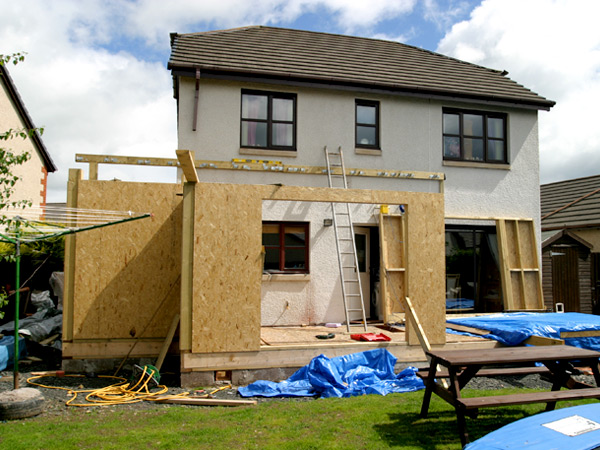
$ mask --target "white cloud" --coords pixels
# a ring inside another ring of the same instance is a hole
[[[11,25],[0,29],[0,53],[27,52],[26,61],[9,69],[36,126],[45,128],[43,140],[59,170],[49,176],[48,201],[64,201],[69,167],[84,167],[75,163],[75,153],[81,153],[173,157],[176,146],[176,112],[170,75],[165,66],[166,62],[158,63],[145,62],[128,53],[122,52],[111,53],[99,46],[110,42],[115,28],[121,20],[113,14],[117,5],[111,2],[89,1],[83,10],[78,2],[64,1],[25,1],[26,5],[14,6],[20,2],[13,2],[3,10],[4,22]],[[114,166],[100,166],[100,177],[113,178],[123,170]],[[176,178],[171,170],[161,180],[172,181]],[[127,174],[135,175],[135,170],[128,169]]]
[[[600,146],[595,105],[600,101],[600,28],[597,24],[597,18],[600,14],[600,2],[592,0],[574,2],[566,0],[486,0],[473,11],[469,20],[455,24],[438,46],[439,52],[489,67],[508,70],[510,78],[522,84],[543,96],[558,103],[549,113],[540,112],[541,177],[542,183],[600,173]]]

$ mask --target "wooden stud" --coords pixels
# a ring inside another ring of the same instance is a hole
[[[158,357],[156,362],[155,367],[160,371],[168,350],[170,346],[174,336],[177,328],[179,324],[180,315],[176,314],[172,322]]]
[[[98,163],[90,163],[89,166],[89,180],[98,180]]]
[[[72,234],[65,237],[65,258],[64,267],[65,273],[63,299],[63,341],[71,341],[73,337],[74,299],[75,279],[76,236]],[[67,188],[67,207],[72,208],[77,208],[79,187],[82,177],[82,169],[70,169]]]
[[[185,183],[183,197],[183,214],[181,276],[181,286],[180,309],[181,318],[180,322],[180,350],[189,352],[192,348],[192,323],[194,266],[195,241],[194,236],[194,231],[196,184],[192,183]]]
[[[527,345],[544,346],[551,345],[564,345],[565,341],[561,339],[557,339],[546,337],[533,335],[528,338],[521,343]]]

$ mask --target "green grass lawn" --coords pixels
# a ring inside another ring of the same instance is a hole
[[[383,396],[372,395],[345,399],[321,399],[313,401],[271,401],[248,407],[189,407],[173,406],[139,410],[114,407],[109,411],[92,408],[71,408],[62,415],[41,415],[34,418],[0,423],[0,448],[9,450],[66,449],[264,449],[436,449],[461,449],[453,407],[433,395],[429,416],[426,420],[418,417],[424,390],[412,393]],[[478,419],[467,419],[467,427],[473,440],[520,418],[543,411],[545,404],[538,404],[482,410]],[[498,391],[465,391],[466,396],[490,395]],[[559,408],[587,402],[559,402]],[[505,393],[522,392],[526,390],[507,389]]]

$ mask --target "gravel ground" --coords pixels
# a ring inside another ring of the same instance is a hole
[[[93,410],[105,413],[123,409],[132,411],[180,407],[197,408],[197,406],[173,405],[160,404],[148,401],[110,406],[80,408],[67,406],[66,402],[72,397],[68,390],[38,387],[45,399],[43,416],[52,416],[70,414],[79,414]],[[526,376],[500,377],[490,378],[478,377],[471,380],[466,388],[477,389],[499,389],[515,387],[550,389],[551,383],[542,376],[538,375],[528,375]],[[54,386],[78,391],[82,390],[99,389],[118,382],[118,380],[103,377],[78,375],[58,377],[50,376],[34,381],[47,386]],[[206,391],[194,391],[178,387],[175,379],[170,380],[168,376],[163,375],[162,381],[168,388],[168,392],[164,395],[172,395],[187,392],[192,396],[205,394],[219,388],[219,386],[206,388]],[[39,363],[21,366],[20,381],[20,387],[36,387],[27,383],[27,379],[33,376],[31,372],[47,370],[53,370]],[[13,389],[13,371],[0,372],[0,392]],[[212,398],[227,399],[242,399],[237,393],[237,387],[226,388],[212,394]],[[255,398],[256,402],[291,401],[312,401],[314,398]],[[576,379],[593,385],[594,381],[592,375],[576,375]],[[88,393],[80,394],[74,403],[85,403],[85,397]],[[124,371],[120,375],[124,378],[131,378],[131,372]]]

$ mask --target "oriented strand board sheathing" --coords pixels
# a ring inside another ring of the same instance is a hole
[[[215,184],[197,183],[196,188],[195,248],[193,294],[192,353],[255,351],[260,349],[260,320],[262,257],[261,250],[262,200],[279,200],[359,203],[407,205],[410,212],[407,226],[410,245],[408,260],[409,284],[411,288],[411,301],[432,345],[445,343],[444,218],[443,194],[343,189],[313,188],[292,186]]]
[[[498,219],[497,224],[497,231],[501,270],[501,275],[504,297],[504,310],[544,310],[544,305],[542,291],[541,276],[533,221],[525,219],[521,220],[515,219]]]
[[[406,236],[404,224],[404,217],[397,215],[380,214],[379,220],[380,232],[381,272],[380,278],[381,282],[381,293],[383,301],[384,323],[390,323],[392,314],[404,312],[403,300],[408,294],[408,290],[406,284],[406,257],[405,252],[406,248],[405,244]]]
[[[260,346],[260,317],[262,261],[262,203],[259,190],[250,185],[200,184],[196,185],[195,207],[196,215],[195,222],[192,339],[192,349],[193,353],[258,350]]]
[[[77,235],[74,293],[74,313],[73,318],[74,340],[101,338],[165,338],[172,319],[179,309],[181,254],[181,196],[176,195],[180,187],[174,184],[142,183],[128,183],[113,181],[80,181],[77,206],[83,208],[143,212],[151,212],[154,217],[84,232]]]

